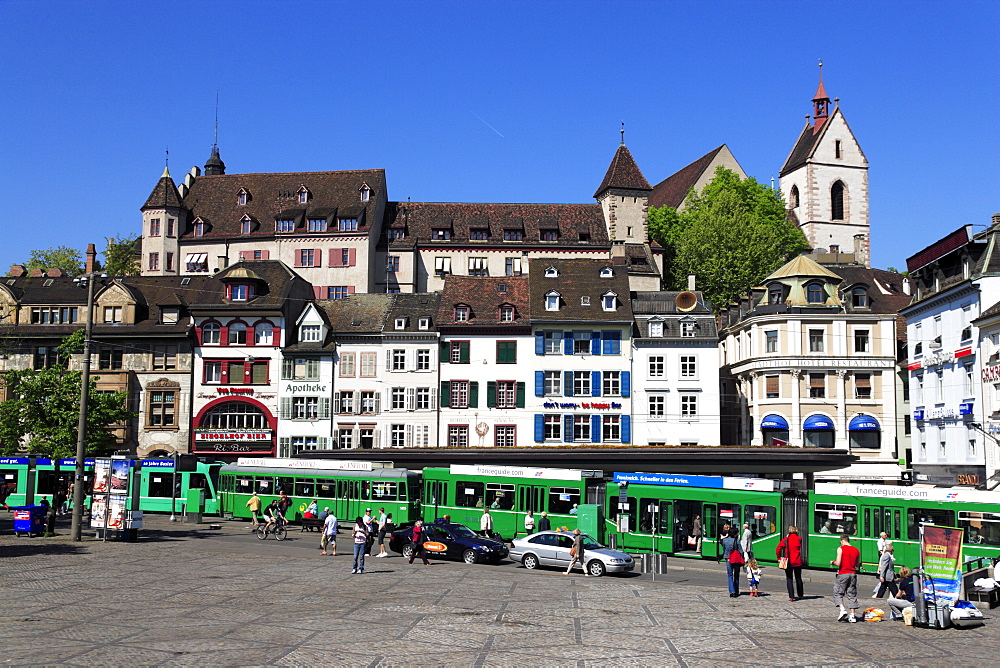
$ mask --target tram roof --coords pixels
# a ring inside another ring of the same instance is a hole
[[[268,475],[312,479],[319,477],[357,478],[361,479],[376,478],[406,478],[409,473],[418,473],[405,468],[374,468],[370,470],[353,470],[318,468],[295,468],[268,466],[250,466],[235,464],[228,464],[222,467],[221,471],[225,473],[244,474],[264,474]]]

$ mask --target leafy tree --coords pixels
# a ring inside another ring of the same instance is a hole
[[[136,276],[140,274],[140,265],[137,245],[140,238],[138,235],[124,236],[117,241],[112,237],[107,239],[107,248],[104,252],[104,270],[111,276],[117,277]]]
[[[738,299],[781,265],[808,248],[804,233],[788,220],[784,204],[778,192],[750,178],[743,180],[733,171],[718,166],[714,178],[699,192],[691,191],[682,210],[665,207],[649,210],[650,235],[666,248],[665,279],[675,289],[684,289],[689,274],[694,274],[700,288],[719,310]]]
[[[60,364],[41,370],[26,369],[7,372],[1,380],[10,388],[12,396],[0,404],[0,454],[9,455],[22,450],[55,458],[75,456],[79,421],[81,372],[68,370],[64,361],[82,349],[83,329],[65,338],[59,349]],[[113,445],[116,439],[110,428],[136,416],[126,408],[126,392],[98,393],[96,389],[96,377],[91,375],[89,392],[86,434],[86,454],[94,454]]]
[[[76,276],[82,274],[84,269],[80,252],[67,246],[59,246],[54,248],[32,250],[29,259],[24,266],[28,269],[46,269],[57,267],[70,276]]]

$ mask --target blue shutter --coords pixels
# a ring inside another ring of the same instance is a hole
[[[602,338],[603,352],[606,355],[616,355],[620,353],[621,332],[608,330],[601,333]]]
[[[563,438],[564,442],[570,443],[573,442],[573,415],[565,415],[563,420],[564,424],[564,431]]]
[[[601,372],[597,371],[594,371],[590,374],[592,375],[591,382],[591,396],[596,397],[600,397],[602,389],[601,380]]]
[[[544,416],[541,414],[535,414],[534,419],[534,439],[536,442],[540,442],[544,441]]]
[[[608,355],[612,354],[611,351],[611,346],[610,331],[604,331],[600,333],[602,337],[602,342],[603,354]]]
[[[544,396],[544,371],[535,371],[535,396]]]
[[[601,415],[591,415],[591,443],[601,443]]]
[[[630,381],[631,371],[621,371],[621,397],[629,397],[631,393],[630,389]]]
[[[621,415],[621,443],[627,443],[631,442],[631,433],[630,416],[626,415]]]
[[[545,349],[545,332],[535,332],[535,351],[536,355],[544,355]]]
[[[573,372],[567,370],[564,374],[564,396],[574,396]]]
[[[600,332],[595,332],[590,333],[591,341],[591,353],[594,355],[601,355],[601,336]]]
[[[564,337],[564,354],[568,355],[572,355],[574,352],[574,346],[573,331],[565,331],[563,335]]]

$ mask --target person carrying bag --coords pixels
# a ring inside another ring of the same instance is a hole
[[[727,563],[727,571],[729,591],[729,596],[735,598],[739,596],[739,583],[743,566],[745,562],[743,550],[737,537],[737,529],[731,528],[728,535],[722,539],[722,546],[724,550],[723,558]]]
[[[802,550],[802,541],[795,526],[789,526],[787,536],[779,542],[776,551],[779,567],[785,571],[787,591],[790,603],[803,597],[802,569],[803,565]]]

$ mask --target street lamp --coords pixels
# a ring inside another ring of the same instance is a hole
[[[84,481],[86,449],[86,429],[88,406],[91,359],[91,343],[93,324],[94,286],[96,279],[107,277],[106,273],[92,272],[73,279],[77,286],[87,288],[87,301],[83,366],[81,378],[80,409],[79,414],[75,472],[73,490],[73,509],[71,525],[71,537],[73,541],[81,541],[84,498]]]

